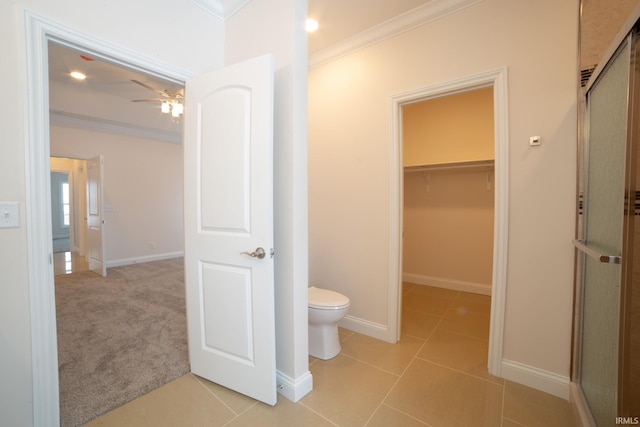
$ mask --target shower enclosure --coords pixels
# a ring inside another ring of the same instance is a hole
[[[640,219],[638,163],[640,159],[638,147],[638,128],[640,124],[640,45],[638,41],[639,28],[636,15],[625,24],[627,28],[620,33],[614,45],[594,73],[585,89],[583,126],[580,148],[578,222],[577,239],[573,242],[577,249],[574,342],[572,380],[577,386],[578,402],[595,426],[613,426],[619,424],[637,424],[640,416],[640,268]]]

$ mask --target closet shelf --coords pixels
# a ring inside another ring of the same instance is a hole
[[[428,164],[416,166],[410,166],[404,167],[404,173],[422,172],[436,170],[458,169],[469,168],[490,167],[494,166],[494,160],[480,160],[457,162],[442,163],[432,164]]]

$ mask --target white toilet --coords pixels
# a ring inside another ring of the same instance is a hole
[[[317,358],[325,360],[331,359],[339,354],[341,350],[341,346],[339,340],[337,323],[347,314],[350,303],[349,298],[339,293],[330,290],[322,289],[311,286],[308,290],[309,348],[309,354]]]

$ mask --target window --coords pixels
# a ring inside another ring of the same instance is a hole
[[[62,210],[61,208],[62,216],[62,227],[70,227],[70,203],[69,186],[69,182],[61,182],[61,198]]]

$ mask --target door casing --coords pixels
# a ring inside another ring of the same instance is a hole
[[[507,68],[505,67],[392,96],[391,101],[391,143],[389,168],[390,172],[390,229],[388,307],[388,325],[385,340],[389,342],[397,342],[400,337],[402,277],[403,184],[402,149],[402,107],[408,104],[491,86],[494,94],[495,186],[494,217],[494,235],[492,289],[488,368],[491,374],[502,378],[502,362],[507,273],[509,170],[507,86]]]
[[[50,215],[50,155],[47,45],[50,41],[87,52],[98,59],[105,59],[118,65],[180,84],[193,75],[186,71],[155,60],[124,48],[84,34],[26,10],[22,10],[25,40],[24,49],[27,99],[25,107],[26,115],[25,136],[27,173],[29,177],[26,188],[26,227],[28,231],[27,244],[29,268],[29,295],[31,334],[33,417],[33,425],[49,425],[54,420],[59,420],[59,394],[54,279],[53,272]]]

